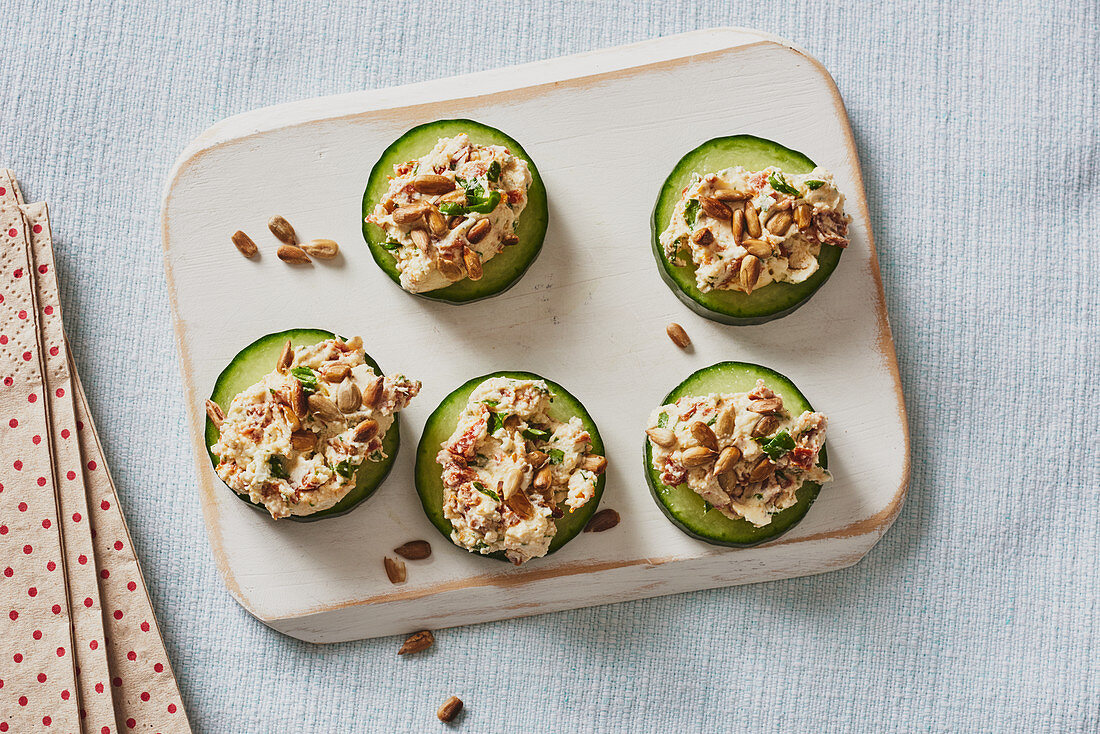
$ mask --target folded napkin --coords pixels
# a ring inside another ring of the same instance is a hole
[[[0,604],[8,614],[0,649],[6,657],[0,672],[0,732],[49,731],[108,733],[118,731],[190,732],[187,719],[106,464],[64,336],[47,205],[25,204],[12,172],[0,169],[0,380],[0,456],[5,457],[0,474]]]

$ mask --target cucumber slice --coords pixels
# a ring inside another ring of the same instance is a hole
[[[503,377],[524,380],[543,380],[554,394],[549,416],[563,422],[575,416],[580,418],[584,427],[590,434],[593,453],[604,455],[604,444],[595,423],[580,401],[558,384],[530,372],[504,371],[484,375],[471,379],[447,395],[428,418],[417,450],[414,476],[417,491],[426,515],[439,532],[450,541],[452,526],[443,513],[443,486],[440,465],[435,461],[441,445],[451,436],[471,394],[478,385],[491,377]],[[606,475],[601,475],[598,480],[594,497],[582,507],[566,514],[555,521],[557,530],[546,555],[552,554],[581,532],[596,511],[602,496]],[[507,562],[502,551],[485,556]]]
[[[532,264],[541,250],[548,223],[547,199],[545,187],[536,166],[519,143],[499,130],[468,119],[450,119],[423,124],[408,131],[387,148],[372,169],[364,194],[362,213],[364,218],[369,215],[388,189],[395,165],[418,158],[431,150],[440,138],[466,133],[473,143],[505,146],[514,155],[526,161],[532,175],[527,204],[517,220],[519,244],[508,247],[484,264],[484,276],[478,281],[463,279],[443,288],[414,294],[425,298],[453,303],[467,303],[500,294],[515,284]],[[396,283],[400,284],[400,274],[394,257],[383,245],[387,237],[381,227],[363,222],[363,235],[378,266]]]
[[[820,484],[806,481],[796,493],[797,503],[773,516],[771,523],[759,528],[744,519],[732,520],[717,510],[706,508],[704,500],[685,484],[669,487],[661,482],[659,472],[652,467],[652,445],[647,438],[644,447],[645,474],[652,494],[663,513],[686,534],[714,545],[746,547],[772,540],[789,530],[802,520],[819,493]],[[788,378],[766,367],[750,363],[726,361],[698,370],[683,381],[665,397],[660,405],[668,405],[685,396],[746,392],[752,389],[758,379],[763,379],[769,388],[782,397],[785,407],[793,415],[813,409],[807,399]],[[819,462],[822,467],[827,467],[826,450],[822,447]]]
[[[739,165],[751,170],[759,170],[774,165],[792,173],[808,173],[816,166],[807,156],[772,141],[749,135],[738,135],[711,139],[683,156],[666,179],[654,207],[652,226],[652,247],[662,278],[682,302],[701,316],[718,322],[735,325],[760,324],[789,314],[806,302],[828,278],[835,269],[843,252],[842,248],[823,244],[818,257],[819,269],[806,281],[796,284],[775,282],[754,291],[751,295],[738,291],[717,290],[704,293],[696,287],[694,264],[681,267],[673,266],[665,256],[659,241],[660,234],[668,227],[675,206],[694,173],[704,174]]]
[[[210,399],[226,410],[236,395],[256,383],[266,374],[273,370],[288,338],[296,348],[333,338],[333,332],[317,329],[291,329],[261,337],[240,351],[221,373],[215,383]],[[395,420],[383,440],[383,449],[387,456],[382,462],[366,461],[358,468],[356,486],[333,507],[310,515],[292,515],[285,519],[307,522],[336,517],[347,513],[369,497],[376,491],[392,468],[400,445],[399,421]],[[212,465],[216,468],[218,460],[209,449],[219,439],[219,431],[207,417],[205,433],[206,444]],[[230,489],[234,496],[267,515],[267,508]],[[366,361],[378,374],[382,374],[381,367],[367,354]]]

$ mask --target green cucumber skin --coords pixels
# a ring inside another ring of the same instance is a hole
[[[592,452],[604,455],[604,444],[595,423],[579,400],[558,384],[533,373],[522,371],[500,371],[470,379],[447,395],[427,419],[417,450],[414,475],[417,492],[426,515],[436,529],[453,545],[451,538],[452,526],[442,513],[443,489],[440,465],[435,461],[441,444],[453,433],[457,417],[466,404],[469,396],[478,385],[491,377],[506,377],[515,379],[544,380],[554,395],[553,417],[559,420],[577,415],[591,436]],[[581,532],[595,513],[602,498],[606,475],[598,477],[594,498],[581,508],[555,521],[557,531],[550,545],[547,555],[554,553]],[[496,552],[485,557],[507,562],[503,552]],[[565,411],[559,413],[554,409],[565,404]]]
[[[499,130],[469,119],[449,119],[422,124],[407,131],[387,148],[372,169],[363,197],[362,214],[364,218],[372,213],[376,204],[387,190],[394,164],[418,158],[428,152],[439,139],[465,132],[474,143],[504,145],[514,155],[526,161],[532,176],[532,182],[528,192],[528,203],[518,219],[519,244],[507,248],[484,264],[484,275],[478,282],[464,279],[444,288],[412,295],[432,300],[455,304],[470,303],[501,294],[516,284],[535,261],[542,248],[548,224],[547,196],[545,187],[536,165],[519,143]],[[400,287],[400,279],[395,258],[380,244],[386,239],[381,228],[363,221],[363,234],[372,256],[381,269]]]
[[[771,524],[757,528],[746,520],[731,520],[714,509],[704,514],[702,499],[685,484],[670,488],[661,483],[658,472],[652,468],[652,448],[649,441],[645,439],[643,451],[645,474],[653,498],[665,516],[685,534],[710,544],[731,547],[750,547],[774,540],[795,526],[803,519],[818,496],[821,485],[813,482],[805,482],[796,493],[797,501],[795,505],[773,516]],[[770,388],[783,397],[785,405],[792,414],[813,408],[789,379],[772,369],[751,363],[735,362],[722,362],[698,370],[683,381],[666,396],[660,405],[667,405],[686,395],[708,394],[712,392],[743,392],[752,388],[757,378],[764,379]],[[823,445],[819,462],[821,466],[827,467],[827,453]],[[683,507],[675,508],[668,506],[672,501]]]
[[[210,398],[226,410],[235,394],[257,382],[273,368],[287,339],[296,347],[314,344],[334,337],[333,332],[317,329],[291,329],[261,337],[240,351],[217,378]],[[391,471],[400,446],[399,423],[396,419],[383,440],[383,449],[388,457],[382,462],[365,462],[358,471],[356,487],[335,505],[327,510],[304,516],[292,515],[285,519],[300,522],[311,522],[343,516],[374,494]],[[209,448],[218,440],[219,432],[208,416],[206,420],[205,436],[207,452],[215,469],[218,461]],[[265,515],[269,515],[267,508],[227,487],[232,495]],[[366,361],[378,374],[382,374],[381,367],[367,354]]]
[[[772,283],[748,295],[735,291],[712,291],[704,294],[694,284],[694,266],[677,267],[670,264],[664,254],[659,241],[660,235],[668,226],[673,209],[684,187],[688,185],[692,173],[706,173],[737,165],[756,171],[773,164],[793,173],[810,172],[815,164],[807,156],[772,141],[749,135],[738,135],[711,139],[683,156],[666,179],[654,206],[652,221],[652,249],[662,279],[679,299],[694,312],[710,320],[731,325],[756,325],[780,318],[791,313],[808,301],[830,276],[839,262],[843,248],[823,244],[818,258],[819,270],[801,284]]]

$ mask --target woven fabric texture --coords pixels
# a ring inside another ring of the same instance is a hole
[[[560,0],[406,3],[330,0],[326,2],[10,0],[1,11],[0,162],[19,172],[28,201],[50,201],[67,328],[192,721],[199,732],[436,731],[435,708],[453,692],[467,701],[460,728],[480,732],[603,731],[1099,731],[1100,722],[1100,572],[1097,427],[1090,408],[1100,403],[1100,323],[1097,189],[1100,185],[1100,11],[1093,1],[943,2],[583,2]],[[224,116],[269,104],[416,81],[551,57],[719,25],[741,25],[775,33],[805,47],[832,71],[847,105],[858,144],[909,413],[913,464],[909,498],[895,525],[861,564],[827,575],[601,607],[441,632],[435,649],[414,659],[397,658],[395,638],[319,647],[288,639],[253,620],[225,591],[211,558],[198,502],[161,256],[159,210],[166,174],[185,144]]]

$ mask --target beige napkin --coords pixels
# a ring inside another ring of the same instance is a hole
[[[0,535],[0,662],[0,732],[80,731],[80,725],[64,555],[54,488],[50,450],[48,404],[45,398],[42,359],[35,319],[36,303],[26,227],[8,176],[0,178],[0,325]]]
[[[88,408],[64,335],[46,204],[24,204],[12,172],[0,168],[0,219],[13,245],[0,252],[0,268],[22,251],[17,301],[5,291],[0,272],[0,293],[14,308],[15,327],[8,326],[4,301],[0,306],[0,378],[11,376],[10,392],[36,392],[34,401],[11,400],[0,386],[0,409],[6,422],[10,405],[26,414],[25,425],[35,426],[30,445],[40,448],[33,471],[27,459],[17,471],[35,475],[39,504],[52,504],[53,514],[37,528],[18,525],[19,534],[52,530],[57,559],[52,565],[61,601],[49,604],[49,611],[66,642],[54,649],[54,666],[67,669],[68,675],[44,673],[44,681],[26,666],[11,672],[0,665],[0,731],[80,731],[104,734],[119,731],[191,732],[188,722]],[[27,699],[21,713],[8,708],[6,693],[32,684],[37,684],[36,698],[17,693],[16,705]],[[0,604],[18,603],[17,584],[0,584]],[[17,530],[10,521],[0,532],[0,553],[14,557],[4,541]],[[0,456],[8,456],[8,441],[18,445],[20,436],[11,439],[0,425]],[[10,623],[38,619],[31,607],[26,614],[14,608]],[[0,518],[7,518],[7,491],[0,489]],[[49,695],[54,694],[64,711],[55,714]],[[45,638],[45,626],[38,624],[32,633]],[[5,580],[19,578],[19,569],[14,566]],[[34,599],[45,598],[45,588],[36,590]]]
[[[46,396],[49,404],[51,446],[66,564],[74,641],[74,659],[78,673],[77,680],[84,731],[99,734],[116,726],[102,612],[100,607],[90,519],[83,477],[81,452],[77,437],[75,409],[52,250],[52,236],[46,204],[38,203],[20,207],[30,230],[32,262],[36,285],[39,330],[46,367]]]

